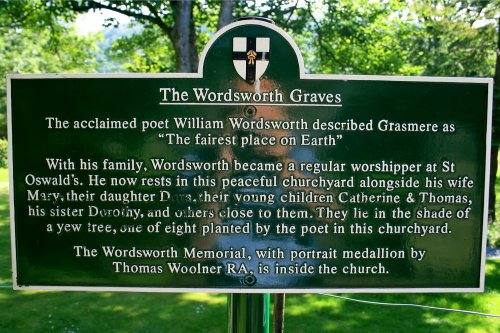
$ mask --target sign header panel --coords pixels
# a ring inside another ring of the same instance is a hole
[[[335,291],[385,292],[481,291],[484,287],[484,275],[488,164],[492,79],[314,75],[304,74],[303,62],[296,45],[279,27],[259,21],[235,22],[216,34],[202,54],[198,74],[60,75],[16,75],[8,77],[13,265],[15,288],[23,289],[167,291],[267,292],[281,289],[291,292]]]

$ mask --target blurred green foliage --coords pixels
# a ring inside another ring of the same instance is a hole
[[[9,167],[8,166],[8,141],[4,138],[0,138],[0,169]]]
[[[49,6],[50,2],[37,0],[21,1],[0,0],[0,137],[6,137],[6,75],[22,73],[54,73],[95,72],[98,68],[98,61],[96,60],[98,36],[79,36],[71,23],[77,16],[57,6]]]

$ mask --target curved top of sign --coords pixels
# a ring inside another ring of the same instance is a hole
[[[247,64],[252,60],[238,54],[245,55],[254,47],[257,54],[256,58],[253,62],[254,67],[263,67],[268,65],[260,63],[269,63],[270,70],[276,62],[285,66],[288,72],[293,70],[299,79],[304,77],[304,62],[300,51],[297,45],[291,37],[285,31],[273,24],[261,20],[253,19],[248,20],[243,20],[231,23],[217,32],[205,47],[201,55],[198,70],[198,74],[202,77],[209,72],[210,64],[212,57],[219,59],[232,55],[233,62],[243,62]],[[228,50],[228,45],[232,44],[231,49]],[[228,51],[223,54],[221,50]]]

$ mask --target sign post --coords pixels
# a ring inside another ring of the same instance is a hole
[[[241,294],[233,293],[228,296],[228,333],[269,333],[269,321],[270,297],[269,293],[263,294]]]
[[[255,295],[232,295],[230,312],[246,313],[255,307],[264,312],[269,308],[267,292],[478,292],[484,290],[492,79],[323,75],[306,74],[298,47],[284,31],[269,23],[250,19],[230,24],[215,35],[202,53],[198,74],[172,74],[10,75],[8,87],[13,277],[15,289],[88,290],[162,292],[205,291]],[[247,325],[246,319],[232,320],[233,330]],[[268,326],[268,318],[253,324]]]

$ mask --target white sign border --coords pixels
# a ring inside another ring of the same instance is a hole
[[[26,286],[17,284],[17,267],[15,227],[15,208],[13,191],[10,187],[10,215],[12,266],[13,290],[38,290],[116,292],[169,292],[173,293],[196,292],[221,293],[274,293],[278,292],[295,293],[431,293],[455,293],[484,292],[485,279],[486,252],[488,225],[488,208],[492,123],[493,78],[439,77],[417,76],[353,75],[319,74],[306,74],[304,70],[304,62],[298,46],[286,32],[273,24],[258,20],[245,20],[232,23],[217,32],[205,47],[201,55],[197,73],[143,73],[109,74],[98,73],[84,74],[7,74],[7,104],[9,157],[9,184],[13,184],[12,133],[12,120],[11,79],[85,79],[89,78],[110,79],[121,78],[125,79],[146,78],[203,78],[203,68],[208,51],[218,38],[226,32],[234,28],[245,25],[260,25],[276,31],[289,42],[296,54],[299,66],[299,79],[351,81],[381,81],[414,82],[471,83],[488,84],[488,99],[486,144],[484,205],[483,212],[483,233],[479,287],[475,288],[331,288],[327,289],[305,288],[254,288],[250,287],[242,288],[197,288],[115,287],[63,286],[34,285]]]

